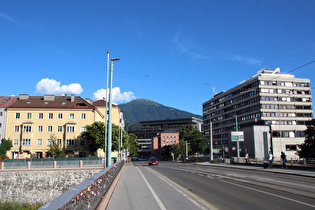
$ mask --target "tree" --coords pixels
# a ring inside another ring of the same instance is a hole
[[[189,143],[189,152],[196,153],[196,152],[201,153],[202,153],[205,151],[207,144],[207,140],[198,129],[194,126],[190,124],[188,124],[182,126],[179,131],[180,137],[181,140],[186,141]]]
[[[129,134],[128,143],[128,147],[127,147],[130,153],[130,156],[136,156],[138,153],[139,147],[140,149],[139,144],[137,140],[137,136],[134,134]]]
[[[6,154],[8,150],[9,151],[13,146],[12,145],[12,140],[8,139],[3,139],[1,140],[0,149],[0,158],[7,158]]]
[[[103,149],[104,151],[105,145],[105,124],[102,122],[95,122],[91,125],[86,126],[86,131],[82,132],[81,134],[82,138],[86,140],[89,146],[90,151],[94,154],[95,154],[98,149]],[[117,151],[119,150],[120,140],[120,129],[118,125],[112,124],[112,146],[111,151]],[[131,151],[130,145],[137,145],[133,143],[130,144],[130,138],[132,142],[132,137],[129,137],[132,135],[128,135],[126,131],[123,130],[122,135],[122,142],[123,140],[121,147],[126,149],[127,148]],[[138,151],[139,147],[139,143],[138,146],[136,150]],[[134,138],[137,139],[137,137]],[[138,143],[136,140],[135,141]]]
[[[300,151],[297,152],[301,159],[302,158],[315,158],[315,119],[306,122],[306,126],[307,128],[305,132],[305,137],[306,135],[305,142],[300,145]]]
[[[81,137],[86,140],[89,147],[89,149],[91,152],[91,153],[95,154],[97,150],[101,148],[102,149],[104,150],[105,146],[105,124],[102,122],[95,122],[91,125],[87,125],[85,131],[81,133]]]
[[[51,156],[53,158],[61,158],[65,157],[64,152],[61,146],[61,145],[58,144],[57,140],[55,135],[50,135],[51,141],[51,145],[50,143],[49,148],[47,152],[48,156]]]

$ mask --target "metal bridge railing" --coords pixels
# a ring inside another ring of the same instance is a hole
[[[123,160],[110,166],[91,177],[85,180],[85,181],[71,189],[62,194],[53,200],[49,202],[40,208],[42,210],[56,210],[54,209],[63,210],[95,209],[101,201],[103,197],[107,192],[112,183],[123,167],[125,162]]]

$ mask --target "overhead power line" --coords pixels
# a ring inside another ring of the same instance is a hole
[[[114,72],[126,74],[129,74],[134,75],[147,77],[160,79],[169,80],[179,81],[181,82],[192,83],[206,85],[210,85],[209,83],[195,82],[196,81],[183,80],[172,78],[166,77],[150,76],[152,75],[140,74],[127,72],[117,71],[115,70]]]

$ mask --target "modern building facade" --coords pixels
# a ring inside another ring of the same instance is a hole
[[[313,114],[311,96],[310,79],[296,79],[294,75],[286,74],[281,74],[279,68],[275,69],[262,69],[255,75],[229,90],[215,94],[213,98],[203,104],[203,113],[204,135],[210,139],[210,120],[212,123],[212,129],[213,145],[216,149],[220,148],[220,156],[227,155],[231,157],[236,157],[237,153],[236,148],[236,142],[232,142],[231,137],[231,131],[244,131],[244,141],[239,142],[240,148],[240,155],[244,156],[247,151],[251,158],[265,159],[269,151],[272,151],[276,160],[280,158],[281,151],[285,152],[288,159],[298,159],[296,152],[298,149],[298,145],[304,142],[305,136],[304,132],[306,128],[305,122],[313,119]]]
[[[18,99],[7,108],[7,119],[5,136],[13,141],[13,148],[8,152],[7,156],[13,159],[22,158],[42,158],[47,157],[47,153],[53,137],[56,139],[58,144],[62,147],[67,157],[77,156],[84,157],[91,155],[85,140],[81,138],[81,132],[85,131],[85,127],[99,121],[105,122],[105,111],[98,108],[100,101],[94,106],[92,101],[83,99],[78,96],[56,96],[52,95],[36,96],[30,96],[25,94],[18,96]],[[113,114],[113,123],[119,123],[119,114]],[[119,107],[113,109],[114,113],[119,113]]]

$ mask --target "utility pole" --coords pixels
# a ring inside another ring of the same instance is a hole
[[[110,69],[110,73],[109,90],[109,113],[108,118],[109,116],[108,123],[108,142],[107,162],[107,166],[108,168],[111,164],[111,159],[112,141],[112,89],[113,71],[113,61],[116,61],[121,59],[119,58],[113,58],[115,59],[111,59]]]
[[[107,51],[107,66],[106,77],[105,98],[105,134],[104,138],[105,142],[104,153],[104,168],[108,167],[107,166],[106,157],[107,152],[106,149],[107,142],[106,144],[107,140],[107,128],[108,112],[107,114],[108,106],[108,79],[109,63],[109,55],[110,51]]]
[[[239,163],[240,154],[239,151],[239,136],[237,136],[237,163]],[[237,115],[235,115],[236,130],[236,132],[238,132],[237,117]]]

